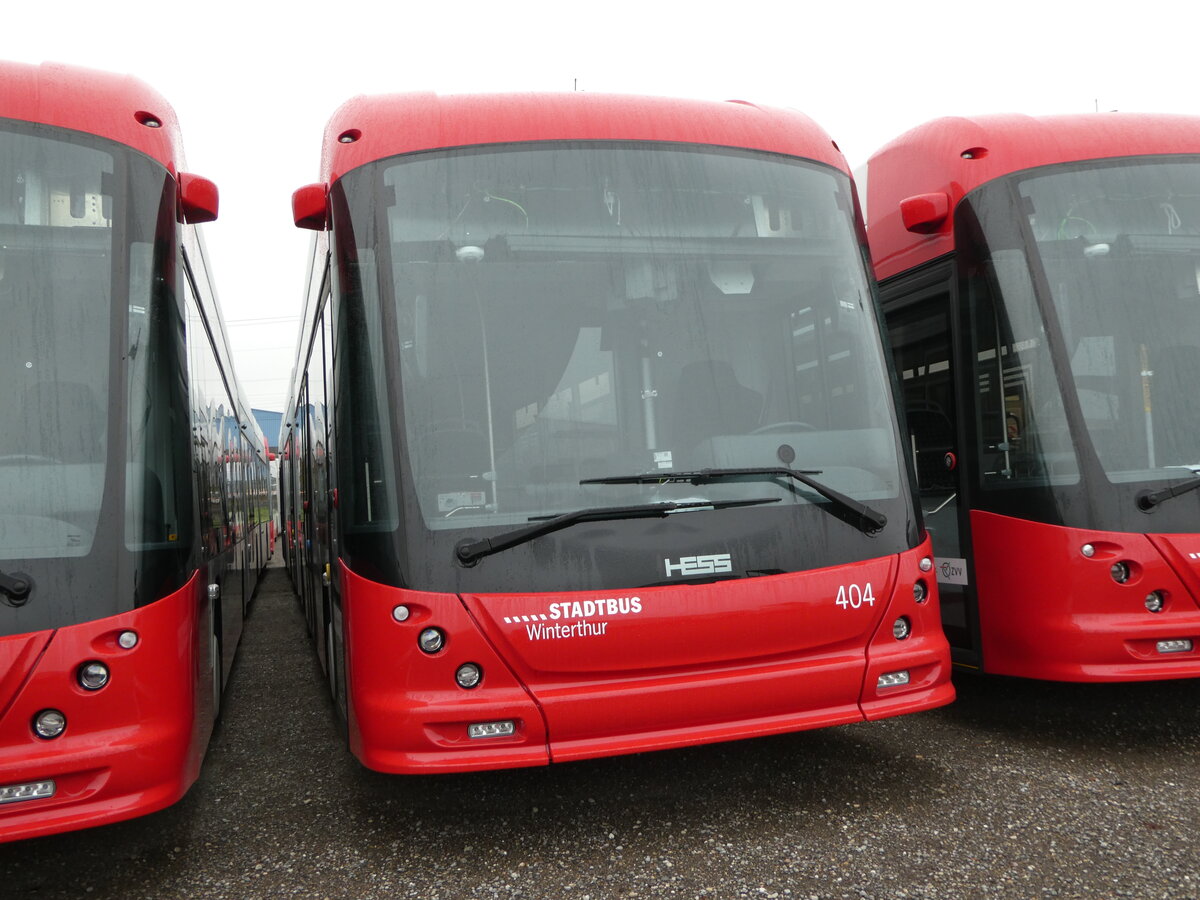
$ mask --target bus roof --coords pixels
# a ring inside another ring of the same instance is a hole
[[[555,140],[606,141],[662,141],[724,146],[775,152],[819,161],[849,172],[841,152],[822,128],[800,112],[760,107],[743,101],[721,102],[604,94],[565,92],[456,95],[413,93],[354,97],[338,108],[330,119],[323,138],[321,178],[328,185],[351,170],[369,162],[400,154],[454,147]]]
[[[1052,164],[1127,156],[1200,153],[1200,117],[1162,114],[1099,113],[1037,117],[1013,114],[935,119],[904,133],[881,148],[867,162],[866,184],[858,186],[864,195],[869,238],[877,276],[882,280],[953,250],[953,210],[965,194],[987,182],[1016,171]],[[908,197],[938,193],[946,194],[951,214],[931,233],[915,233],[905,230],[899,204]]]
[[[181,135],[174,111],[163,97],[143,82],[133,77],[55,63],[29,64],[0,61],[0,117],[60,127],[103,137],[129,146],[159,161],[173,173],[183,167]]]

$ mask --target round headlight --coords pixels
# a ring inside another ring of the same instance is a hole
[[[917,580],[913,586],[913,595],[916,603],[921,604],[926,601],[928,594],[928,589],[926,583],[922,580]]]
[[[1129,564],[1123,561],[1112,564],[1110,571],[1111,576],[1116,583],[1123,584],[1129,580],[1131,572]]]
[[[479,685],[482,679],[482,670],[476,663],[465,663],[456,670],[455,677],[456,683],[463,689],[472,689]]]
[[[45,739],[53,739],[59,737],[66,729],[66,719],[63,713],[54,709],[47,709],[38,713],[34,718],[33,727],[38,737]]]
[[[1158,613],[1163,610],[1165,603],[1165,599],[1163,593],[1159,591],[1152,591],[1146,597],[1144,603],[1147,610],[1153,613]]]
[[[443,633],[438,628],[426,628],[419,634],[418,641],[419,646],[422,651],[429,654],[437,653],[444,646],[445,640]]]
[[[895,621],[893,625],[893,635],[896,640],[905,640],[911,635],[911,623],[907,618],[902,616]]]
[[[108,683],[110,675],[108,668],[102,662],[92,661],[82,665],[78,671],[77,676],[79,685],[89,691],[94,691],[102,688]]]

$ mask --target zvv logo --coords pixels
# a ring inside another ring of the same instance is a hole
[[[675,564],[669,559],[664,559],[665,568],[667,576],[677,575],[685,577],[699,575],[728,573],[732,571],[731,554],[711,554],[705,555],[681,557]]]

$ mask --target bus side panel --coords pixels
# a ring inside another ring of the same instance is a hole
[[[1200,676],[1200,654],[1195,651],[1162,653],[1157,650],[1158,641],[1190,639],[1194,649],[1200,641],[1200,605],[1179,575],[1147,535],[1102,532],[1040,524],[975,510],[971,516],[984,668],[989,673],[1079,682],[1168,679]],[[1147,611],[1145,599],[1151,591],[1162,591],[1167,600],[1162,613]],[[1122,584],[1113,579],[1112,566],[1120,561],[1129,565],[1130,577]],[[1191,552],[1200,553],[1200,536],[1175,535],[1174,541],[1192,545]],[[1090,558],[1082,553],[1085,544],[1094,548]]]
[[[43,652],[34,660],[25,655],[24,683],[0,721],[0,787],[53,779],[57,787],[52,797],[0,804],[0,841],[22,839],[127,819],[159,810],[177,801],[196,779],[212,723],[211,677],[207,646],[207,600],[196,575],[183,589],[157,602],[121,615],[47,632]],[[37,713],[50,707],[66,714],[66,731],[54,740],[37,738],[31,725]],[[81,688],[76,677],[81,664],[102,661],[110,670],[109,684],[94,692]],[[116,639],[124,631],[136,632],[139,642],[131,649],[122,649]],[[30,635],[0,640],[3,644],[28,642]]]

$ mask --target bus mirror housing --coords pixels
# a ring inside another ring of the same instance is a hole
[[[178,175],[178,191],[182,220],[186,224],[197,224],[214,221],[218,218],[219,193],[216,185],[210,180],[193,174],[181,172]]]
[[[297,227],[321,232],[328,228],[328,206],[326,184],[317,183],[304,186],[295,191],[292,196],[292,206],[294,222]]]
[[[909,197],[900,202],[900,210],[904,226],[910,233],[929,234],[937,231],[949,214],[950,204],[948,195],[943,192],[934,192]]]

